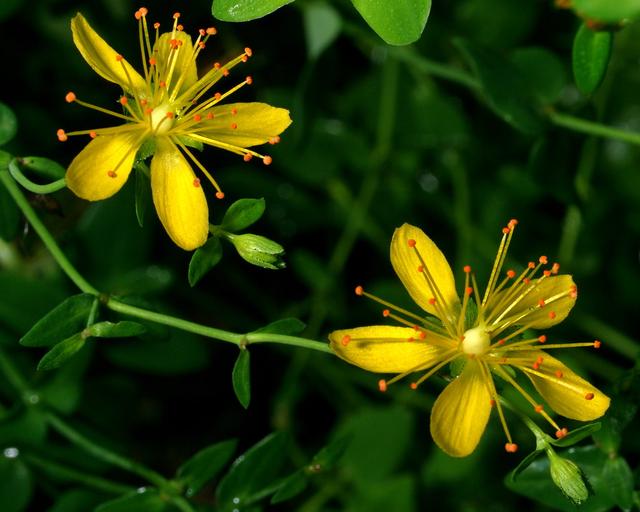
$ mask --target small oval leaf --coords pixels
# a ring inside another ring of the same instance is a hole
[[[248,350],[244,349],[240,351],[232,372],[232,378],[233,388],[237,398],[242,406],[246,409],[249,407],[251,391],[250,386],[250,355]]]
[[[249,21],[263,17],[273,12],[283,6],[293,2],[295,0],[213,0],[212,9],[212,13],[214,17],[222,21],[237,22]]]
[[[237,444],[236,439],[232,439],[211,445],[201,450],[180,466],[176,474],[177,476],[187,487],[186,496],[191,497],[198,493],[208,482],[214,479],[217,475],[229,461],[236,450]]]
[[[139,226],[143,228],[145,216],[149,202],[150,196],[150,181],[149,179],[142,170],[135,168],[135,208],[136,216]]]
[[[95,298],[92,294],[79,294],[68,298],[48,313],[33,326],[20,340],[20,345],[31,347],[49,346],[66,339],[73,334],[79,332],[86,327],[87,320],[91,311]]]
[[[44,355],[38,364],[37,370],[51,370],[59,367],[78,352],[84,346],[86,339],[82,333],[78,333],[57,344]]]
[[[333,43],[340,33],[342,25],[342,20],[337,10],[325,2],[320,2],[316,1],[303,4],[303,9],[305,33],[307,46],[307,53],[311,59],[315,59],[329,46]]]
[[[91,325],[87,330],[90,336],[105,338],[113,338],[137,336],[146,332],[146,327],[139,323],[131,321],[120,321],[116,323],[105,321]]]
[[[277,504],[288,500],[294,497],[300,493],[306,488],[308,481],[305,473],[301,471],[297,471],[285,479],[284,480],[276,493],[272,497],[269,504]]]
[[[194,252],[190,261],[188,272],[188,280],[191,287],[195,286],[200,279],[222,259],[222,246],[219,239],[215,237],[211,237],[205,244]]]
[[[420,38],[426,24],[431,9],[431,0],[394,0],[390,2],[386,0],[352,0],[353,5],[370,27],[387,43],[391,45],[406,45],[414,42]]]
[[[17,118],[11,109],[4,103],[0,102],[0,145],[4,145],[13,139],[17,131]]]
[[[263,214],[265,210],[265,201],[263,198],[255,199],[245,198],[234,202],[227,210],[220,226],[223,230],[234,233],[245,229],[257,221]]]
[[[584,95],[590,95],[598,88],[605,76],[611,53],[612,43],[613,38],[612,33],[603,31],[597,32],[590,29],[584,23],[578,30],[574,39],[572,54],[572,64],[575,81],[578,88]]]
[[[600,22],[611,23],[615,23],[625,19],[635,19],[640,18],[640,2],[637,0],[573,0],[573,7],[580,15]]]
[[[306,324],[297,318],[285,318],[273,322],[252,332],[255,333],[270,333],[286,335],[295,335],[301,333],[306,328]]]

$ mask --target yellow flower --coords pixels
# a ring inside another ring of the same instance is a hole
[[[383,315],[396,321],[403,326],[373,326],[335,331],[329,336],[334,352],[348,362],[373,372],[399,374],[389,380],[379,380],[380,391],[385,391],[389,385],[415,372],[426,372],[409,385],[414,389],[449,363],[464,367],[438,397],[433,407],[430,424],[432,437],[439,447],[450,455],[460,457],[468,455],[474,451],[485,429],[492,407],[496,408],[508,442],[504,446],[509,453],[518,450],[510,435],[493,376],[497,375],[506,383],[512,385],[555,430],[557,438],[566,435],[567,429],[559,426],[540,403],[516,381],[514,369],[521,370],[551,409],[568,418],[584,421],[593,420],[603,415],[609,406],[609,398],[562,363],[538,348],[547,341],[546,335],[531,336],[530,329],[547,329],[567,317],[577,298],[577,289],[570,275],[557,275],[560,266],[555,263],[549,267],[547,257],[541,256],[537,263],[531,262],[518,274],[510,268],[501,279],[502,270],[517,221],[513,219],[505,228],[488,284],[481,298],[472,269],[465,265],[465,288],[461,299],[457,296],[453,273],[445,257],[431,239],[419,228],[406,224],[396,230],[391,241],[390,256],[395,271],[412,298],[429,316],[416,315],[368,293],[359,285],[355,293],[371,298],[384,306]],[[600,340],[589,343],[562,343],[545,345],[545,350],[584,346],[599,348]]]
[[[152,147],[153,156],[150,173],[153,201],[160,220],[172,240],[185,251],[195,249],[206,241],[209,229],[207,202],[199,180],[194,173],[189,160],[207,177],[216,190],[216,198],[225,197],[217,183],[188,147],[210,145],[236,153],[248,161],[255,156],[268,165],[272,158],[246,148],[268,142],[274,145],[291,122],[288,111],[262,103],[218,104],[240,88],[253,82],[249,76],[226,92],[210,94],[213,86],[233,68],[250,57],[253,52],[247,47],[242,54],[223,65],[216,63],[198,79],[195,60],[210,37],[217,32],[214,28],[200,29],[195,43],[179,23],[180,14],[175,12],[171,31],[160,34],[158,22],[148,27],[146,7],[135,12],[137,18],[143,74],[139,73],[95,32],[80,13],[70,21],[74,42],[86,61],[100,77],[121,86],[123,93],[119,100],[123,110],[118,112],[96,106],[80,100],[70,91],[65,99],[110,115],[125,123],[117,126],[66,133],[58,129],[58,138],[63,141],[70,135],[89,135],[92,139],[70,164],[66,176],[67,187],[80,197],[92,201],[108,198],[117,192],[127,180],[138,152],[143,145]]]

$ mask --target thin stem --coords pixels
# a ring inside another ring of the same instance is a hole
[[[7,171],[0,170],[0,180],[14,200],[24,215],[32,226],[61,268],[80,290],[87,293],[98,295],[98,291],[84,279],[68,260],[47,229],[38,217],[26,198]]]
[[[97,490],[113,494],[123,494],[131,492],[135,490],[133,487],[99,477],[87,474],[86,472],[77,470],[39,456],[31,454],[23,454],[21,458],[29,465],[39,469],[57,479],[60,479],[66,482],[76,482]]]
[[[17,160],[13,159],[8,166],[9,171],[12,177],[21,185],[26,189],[37,194],[49,194],[60,190],[66,187],[65,177],[45,185],[34,183],[25,176],[20,169]]]
[[[596,336],[605,342],[605,346],[609,347],[627,358],[634,360],[640,355],[640,346],[636,340],[617,330],[600,320],[587,314],[578,314],[574,318],[576,326],[577,325],[586,332]]]
[[[557,125],[579,132],[592,135],[624,141],[633,144],[640,145],[640,133],[632,132],[608,126],[595,122],[582,119],[566,114],[553,111],[549,111],[547,114],[551,122]]]
[[[269,342],[310,349],[332,354],[333,352],[329,344],[303,338],[278,334],[257,332],[248,334],[245,337],[247,345],[258,343],[262,343]]]
[[[51,427],[64,437],[98,459],[137,475],[163,490],[168,486],[168,482],[162,475],[136,462],[115,453],[95,443],[77,431],[56,415],[51,413],[47,413],[46,418]]]
[[[3,348],[0,348],[0,371],[15,390],[23,397],[27,396],[31,391],[29,385],[23,377],[17,370],[4,352]]]

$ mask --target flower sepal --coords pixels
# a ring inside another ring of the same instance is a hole
[[[284,248],[278,243],[260,235],[250,234],[234,235],[227,232],[226,237],[234,246],[241,257],[250,264],[264,268],[275,270],[286,268],[286,264],[283,259],[285,252]]]
[[[551,477],[554,483],[560,490],[566,498],[570,500],[575,505],[579,505],[589,498],[591,491],[587,483],[586,478],[578,465],[570,460],[559,456],[551,448],[547,452],[550,464],[550,471]]]

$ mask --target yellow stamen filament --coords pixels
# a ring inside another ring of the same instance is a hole
[[[509,443],[513,443],[513,442],[504,414],[504,412],[500,403],[500,398],[498,394],[490,371],[485,362],[480,362],[480,367],[483,373],[483,376],[489,388],[490,395],[495,403],[498,413],[501,424],[506,436]]]
[[[209,180],[218,193],[222,193],[221,189],[215,180],[207,170],[197,159],[187,147],[182,143],[178,141],[171,138],[172,142],[176,143],[185,154],[190,158]]]

